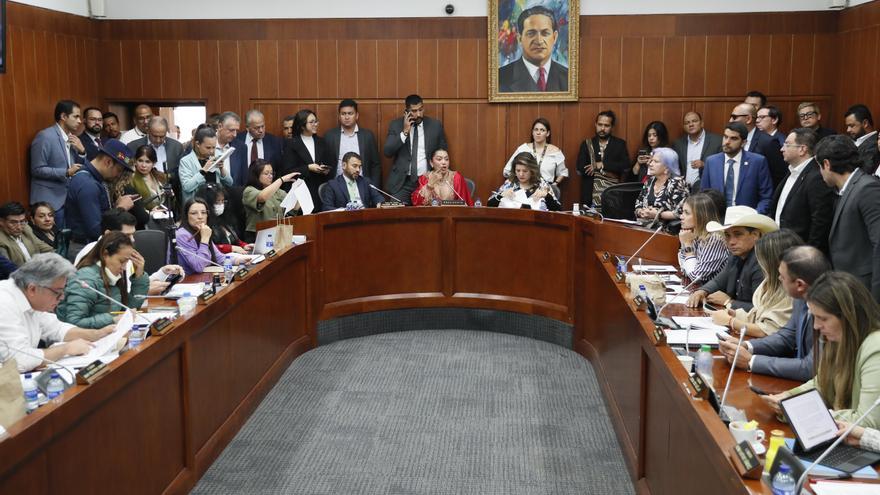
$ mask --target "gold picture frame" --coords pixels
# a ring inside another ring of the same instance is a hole
[[[488,30],[489,84],[489,102],[501,102],[577,101],[578,96],[579,0],[489,0]],[[526,31],[525,39],[520,31]],[[528,43],[528,48],[524,48],[524,43]]]

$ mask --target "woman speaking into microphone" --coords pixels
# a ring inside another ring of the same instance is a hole
[[[420,177],[418,186],[412,194],[411,199],[413,206],[430,205],[435,200],[441,201],[448,200],[463,200],[469,207],[474,204],[465,180],[460,174],[450,169],[450,160],[448,150],[439,147],[432,154],[430,160],[432,169]]]

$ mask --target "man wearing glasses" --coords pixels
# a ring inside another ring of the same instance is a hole
[[[813,130],[816,134],[816,140],[817,142],[827,136],[837,134],[834,130],[827,128],[821,126],[821,115],[820,108],[815,102],[803,102],[797,106],[797,116],[800,122],[801,127]]]
[[[152,110],[150,106],[145,104],[140,104],[135,108],[133,121],[135,127],[123,133],[119,139],[122,143],[128,145],[129,143],[138,139],[145,138],[147,135],[150,121],[153,116]]]
[[[84,329],[59,321],[54,312],[57,305],[63,299],[67,279],[76,272],[70,263],[55,253],[37,254],[14,272],[8,280],[0,281],[0,363],[14,357],[19,372],[26,372],[67,356],[88,354],[93,342],[113,332],[114,324],[100,329]],[[59,342],[63,344],[42,349],[37,348],[41,339],[48,344]]]
[[[37,238],[27,223],[25,207],[21,203],[15,202],[10,202],[0,206],[0,255],[8,259],[17,266],[21,266],[35,255],[54,251],[52,247]]]
[[[756,127],[757,117],[757,107],[749,103],[741,103],[734,108],[730,116],[729,122],[739,122],[745,125],[748,132],[742,147],[745,151],[762,155],[766,159],[774,189],[781,183],[788,171],[782,155],[779,143],[770,136]]]

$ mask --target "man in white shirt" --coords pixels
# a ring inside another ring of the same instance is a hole
[[[215,156],[219,156],[226,152],[232,145],[238,134],[241,122],[241,119],[238,114],[230,111],[221,113],[218,119],[218,127],[216,135],[217,143],[215,150]],[[226,171],[234,176],[230,162],[230,156],[227,156],[223,164]]]
[[[149,129],[149,123],[153,116],[152,110],[150,106],[145,104],[140,104],[135,109],[133,121],[135,127],[123,133],[119,139],[122,143],[127,145],[131,142],[146,137]]]
[[[722,142],[721,136],[704,130],[702,115],[695,111],[685,113],[683,120],[683,127],[685,134],[674,141],[672,146],[674,151],[678,154],[680,171],[693,192],[699,191],[699,185],[702,174],[705,159],[709,156],[721,152]]]
[[[51,361],[55,361],[66,356],[87,354],[92,347],[90,343],[110,334],[114,330],[114,325],[95,330],[79,328],[60,321],[53,312],[64,296],[67,279],[75,274],[73,266],[56,253],[46,253],[35,256],[12,274],[10,280],[0,281],[0,362],[15,357],[19,372],[27,372]],[[43,349],[36,348],[41,339],[48,342],[61,342],[62,344]]]
[[[878,168],[877,166],[880,161],[880,151],[878,151],[878,134],[874,127],[872,115],[868,107],[862,104],[856,104],[849,108],[845,113],[845,118],[846,132],[855,143],[858,150],[860,159],[862,163],[862,169],[868,174],[875,174]]]

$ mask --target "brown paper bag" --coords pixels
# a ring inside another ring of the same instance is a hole
[[[658,274],[647,275],[631,273],[627,273],[626,280],[630,290],[630,297],[633,298],[638,295],[640,283],[644,285],[649,296],[656,306],[665,304],[666,298],[665,284]]]
[[[285,249],[293,244],[293,226],[285,224],[278,224],[275,229],[276,229],[274,236],[274,247],[275,251],[279,251]]]
[[[23,389],[17,368],[17,364],[15,358],[9,358],[0,368],[0,425],[7,429],[13,424],[26,416],[26,404],[23,393]]]

